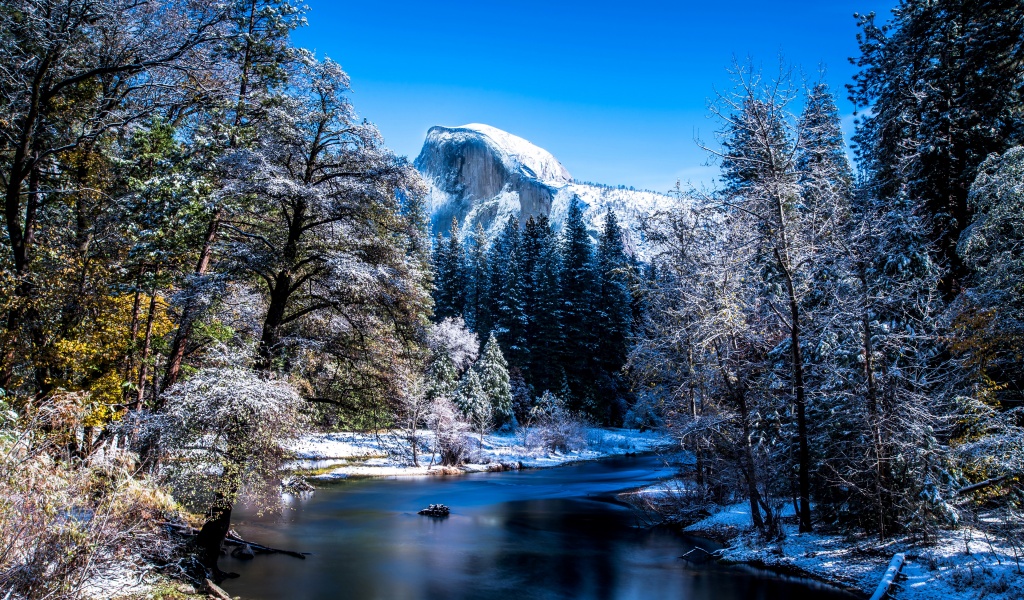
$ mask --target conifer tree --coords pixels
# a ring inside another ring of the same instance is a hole
[[[457,370],[450,356],[445,352],[440,352],[435,354],[427,370],[427,396],[431,401],[441,398],[451,399],[455,397],[455,393],[458,387],[458,377]]]
[[[595,356],[603,373],[611,382],[609,389],[603,391],[605,404],[614,401],[621,392],[620,371],[626,359],[632,324],[632,299],[628,285],[630,263],[624,249],[622,230],[613,211],[608,210],[598,244],[597,255],[597,283],[596,315],[601,321]]]
[[[463,376],[459,384],[456,402],[459,409],[478,431],[482,445],[484,434],[491,424],[492,414],[491,404],[483,388],[479,375],[475,369],[469,369]]]
[[[584,397],[591,393],[596,364],[593,357],[597,332],[593,309],[595,290],[593,251],[592,243],[583,218],[583,208],[578,198],[574,198],[570,204],[561,238],[562,267],[560,279],[561,287],[562,328],[564,333],[564,342],[562,346],[562,363],[568,379],[568,384],[573,393],[573,408],[579,408]]]
[[[492,312],[490,306],[491,289],[490,282],[490,272],[487,251],[487,237],[482,225],[478,222],[468,243],[467,270],[466,312],[465,319],[467,325],[479,336],[487,334],[491,331],[493,324]]]
[[[435,244],[434,257],[435,279],[434,302],[434,316],[437,321],[462,316],[465,309],[466,281],[466,272],[465,259],[457,220],[453,217],[449,237],[444,240],[439,232]]]
[[[860,72],[850,89],[852,101],[871,111],[860,119],[855,137],[859,159],[866,172],[872,196],[893,200],[903,191],[914,201],[922,204],[930,226],[929,236],[947,273],[941,286],[948,297],[956,290],[955,282],[967,274],[955,250],[960,234],[972,219],[967,193],[981,163],[990,153],[1003,151],[1024,141],[1024,51],[1024,5],[1018,0],[901,0],[891,23],[877,25],[874,12],[860,17]]]
[[[510,217],[506,222],[491,247],[488,258],[490,289],[490,310],[493,317],[493,330],[505,351],[511,364],[518,367],[525,365],[528,357],[524,303],[523,275],[521,269],[522,242],[518,218]]]
[[[484,393],[489,400],[494,426],[501,427],[513,422],[511,386],[507,363],[502,353],[496,337],[492,333],[484,347],[482,357],[474,367],[479,371],[480,382]]]
[[[533,301],[527,316],[530,329],[531,349],[529,367],[527,371],[528,381],[536,390],[555,389],[561,382],[561,353],[565,340],[562,324],[563,307],[561,293],[561,255],[557,237],[549,224],[547,217],[542,216],[537,220],[535,232],[537,257],[532,269]]]

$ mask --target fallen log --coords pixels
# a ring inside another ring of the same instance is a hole
[[[309,553],[303,553],[290,550],[278,549],[247,541],[240,537],[234,530],[230,530],[224,540],[224,544],[234,546],[247,546],[253,550],[256,554],[283,554],[301,559],[305,559]],[[162,522],[160,525],[170,530],[189,535],[196,535],[198,530],[186,524],[167,522]]]
[[[205,579],[206,590],[208,594],[217,600],[232,600],[232,597],[225,591],[209,579]]]
[[[225,538],[224,543],[228,545],[247,546],[253,550],[256,554],[283,554],[304,560],[309,553],[302,553],[294,551],[274,548],[247,541],[241,538],[237,533],[231,530]]]
[[[874,593],[869,600],[882,600],[887,597],[891,588],[905,563],[906,557],[904,553],[897,553],[892,558],[887,569]]]
[[[1003,475],[1001,476],[989,479],[973,484],[966,486],[955,491],[953,495],[956,496],[960,496],[1001,483],[1007,479],[1008,475]]]

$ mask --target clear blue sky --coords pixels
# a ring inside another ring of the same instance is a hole
[[[687,2],[620,1],[564,2],[552,0],[424,2],[368,0],[307,0],[309,26],[294,33],[295,42],[338,61],[352,77],[353,101],[359,114],[376,124],[393,150],[414,159],[430,126],[482,122],[517,134],[554,153],[576,179],[665,191],[679,179],[697,184],[709,182],[716,172],[694,141],[695,136],[711,140],[715,124],[707,118],[706,100],[730,85],[726,70],[736,57],[763,65],[766,73],[776,70],[780,54],[814,80],[822,64],[844,115],[853,113],[844,87],[856,69],[846,59],[857,54],[854,12],[874,11],[887,18],[895,0],[734,0]]]

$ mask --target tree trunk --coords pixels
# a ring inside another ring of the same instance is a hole
[[[157,306],[156,295],[156,290],[153,289],[148,309],[142,353],[140,360],[139,375],[135,401],[131,407],[131,410],[136,411],[140,409],[144,398],[146,379],[148,375],[149,357],[151,345],[154,317]],[[155,396],[152,401],[156,401]]]
[[[179,377],[188,341],[191,334],[194,317],[195,306],[191,298],[185,301],[178,327],[171,345],[162,389],[166,389],[174,384]],[[209,267],[213,248],[216,242],[224,209],[218,208],[212,216],[207,231],[194,274],[197,279],[201,279],[206,273]]]
[[[794,394],[797,411],[798,431],[798,483],[800,504],[799,511],[799,532],[812,532],[812,525],[810,507],[810,489],[808,431],[806,416],[806,404],[804,374],[804,363],[801,344],[801,318],[798,300],[789,263],[784,259],[780,250],[776,247],[775,254],[785,278],[790,310],[790,336]]]
[[[218,493],[212,507],[207,515],[207,519],[196,537],[195,542],[198,552],[198,557],[202,566],[206,569],[208,578],[218,584],[233,575],[224,572],[219,569],[218,562],[222,544],[230,529],[232,507],[233,503],[222,494]]]
[[[888,533],[891,512],[887,495],[888,481],[886,466],[887,455],[882,436],[882,418],[879,408],[877,385],[873,360],[873,350],[870,321],[868,285],[866,267],[862,262],[858,267],[862,287],[864,304],[861,310],[863,352],[865,356],[864,369],[868,418],[875,454],[874,476],[875,498],[879,513],[879,535],[883,540]]]

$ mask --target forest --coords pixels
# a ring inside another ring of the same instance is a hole
[[[683,471],[686,505],[664,508],[675,519],[739,501],[749,505],[750,525],[762,541],[780,540],[789,510],[801,531],[925,539],[969,525],[1024,552],[1024,94],[1024,6],[1017,0],[900,0],[890,19],[859,14],[857,75],[844,92],[860,111],[848,149],[835,90],[787,65],[768,70],[737,62],[733,88],[710,99],[716,137],[702,143],[719,168],[718,188],[674,190],[675,203],[644,220],[645,256],[632,251],[614,211],[600,216],[600,231],[589,232],[576,201],[560,229],[541,217],[509,218],[491,240],[481,228],[432,237],[425,183],[407,159],[390,151],[375,126],[359,117],[349,99],[349,77],[338,63],[292,44],[290,33],[305,24],[306,8],[288,0],[9,0],[0,5],[0,175],[4,196],[0,265],[0,592],[7,598],[76,598],[98,565],[129,552],[173,579],[220,583],[219,555],[239,502],[278,507],[286,441],[312,431],[403,431],[415,465],[423,461],[419,431],[431,432],[430,462],[457,467],[487,431],[591,425],[665,431],[694,460]]]

